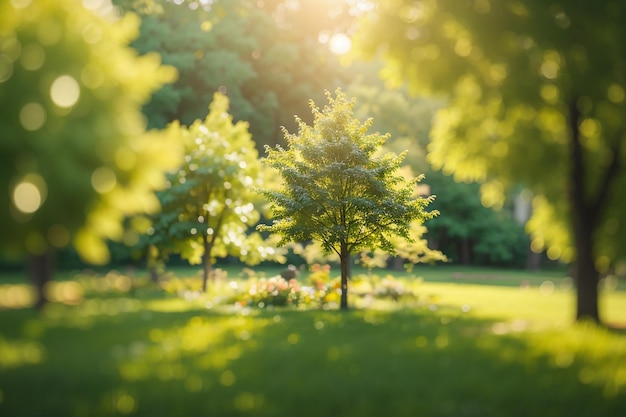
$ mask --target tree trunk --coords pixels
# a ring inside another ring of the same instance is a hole
[[[601,322],[599,314],[598,289],[599,274],[594,264],[592,256],[583,252],[579,252],[575,268],[575,279],[577,287],[577,304],[576,321],[591,319],[597,323]]]
[[[598,210],[595,204],[591,204],[585,188],[585,170],[582,145],[580,141],[578,125],[580,113],[574,101],[569,107],[570,148],[572,164],[570,173],[569,194],[574,241],[576,252],[575,276],[577,296],[577,305],[576,320],[590,319],[600,324],[598,301],[598,282],[599,274],[594,262],[593,231],[598,219]]]
[[[202,292],[207,292],[208,282],[209,277],[211,272],[211,253],[212,245],[205,233],[203,236],[203,244],[204,248],[203,259],[203,273]]]
[[[571,204],[572,208],[573,234],[577,257],[574,267],[574,278],[576,283],[577,299],[577,305],[576,320],[590,319],[600,324],[599,308],[598,305],[598,293],[599,273],[596,268],[594,260],[593,239],[593,225],[596,221],[594,214],[588,210],[581,191],[573,191]],[[582,189],[582,183],[577,187]]]
[[[31,282],[34,287],[36,295],[35,306],[36,309],[40,310],[48,301],[45,294],[45,285],[51,280],[53,273],[53,256],[51,252],[48,251],[38,255],[33,254],[29,255],[28,263],[29,277]]]
[[[350,256],[348,252],[346,244],[342,244],[341,247],[340,261],[341,269],[341,296],[340,309],[344,310],[348,309],[348,279],[350,272]]]

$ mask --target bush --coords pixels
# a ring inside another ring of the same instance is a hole
[[[302,293],[299,283],[294,279],[287,280],[281,277],[276,276],[268,279],[263,278],[249,281],[247,287],[236,298],[236,302],[242,305],[257,306],[261,308],[272,306],[285,306],[292,305],[297,306],[300,304]]]

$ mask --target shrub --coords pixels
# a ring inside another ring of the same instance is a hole
[[[294,279],[287,280],[281,277],[276,276],[268,279],[263,278],[249,281],[247,288],[236,297],[236,301],[241,305],[257,306],[261,308],[269,306],[286,306],[291,305],[298,306],[301,300],[302,292],[299,283]]]

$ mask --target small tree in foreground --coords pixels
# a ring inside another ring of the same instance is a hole
[[[313,126],[309,126],[296,116],[300,131],[293,135],[283,129],[288,149],[266,147],[267,156],[264,161],[279,172],[283,182],[279,190],[262,190],[271,205],[276,219],[272,225],[260,225],[258,229],[281,234],[281,245],[291,241],[301,242],[312,239],[320,242],[327,252],[335,252],[339,257],[341,265],[341,309],[348,308],[348,275],[350,255],[360,250],[380,248],[393,253],[394,249],[390,239],[395,235],[410,241],[410,224],[414,221],[422,222],[438,214],[424,210],[434,197],[423,198],[415,196],[416,185],[423,176],[408,180],[396,174],[405,154],[378,153],[388,136],[377,134],[366,134],[372,119],[362,123],[353,117],[354,100],[348,100],[338,88],[335,99],[327,92],[329,104],[321,110],[312,102]]]
[[[262,185],[261,164],[246,122],[241,121],[234,123],[228,111],[229,101],[227,97],[216,92],[205,120],[196,120],[190,127],[176,125],[184,148],[184,161],[178,168],[167,175],[168,182],[165,189],[157,193],[163,210],[151,219],[153,226],[145,240],[158,257],[168,253],[177,253],[192,264],[203,264],[203,279],[202,290],[206,291],[213,264],[217,258],[233,256],[250,265],[269,260],[284,261],[281,251],[276,251],[273,236],[265,239],[258,233],[248,233],[248,229],[258,221],[260,214],[254,204],[260,197],[251,189]]]

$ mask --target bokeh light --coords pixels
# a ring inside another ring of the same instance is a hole
[[[20,57],[20,62],[24,68],[30,71],[35,71],[41,68],[45,61],[45,52],[41,45],[37,43],[32,43],[26,46],[25,46]]]
[[[30,131],[35,131],[41,128],[44,124],[46,120],[46,112],[42,105],[38,103],[32,102],[23,106],[20,111],[19,116],[20,122],[24,129]]]
[[[22,213],[27,214],[31,214],[37,211],[41,206],[45,200],[47,193],[47,189],[45,181],[38,175],[32,174],[27,176],[14,187],[12,194],[12,201],[15,207]]]
[[[68,108],[74,106],[77,102],[80,96],[80,87],[77,81],[72,77],[68,75],[62,75],[54,80],[50,89],[50,95],[53,102],[58,106],[64,108]]]
[[[100,167],[93,171],[91,178],[91,182],[93,187],[98,193],[103,194],[112,190],[115,186],[117,182],[116,175],[110,168],[106,167]]]
[[[13,72],[13,64],[11,59],[6,55],[0,55],[0,83],[3,82],[7,81],[11,76]]]

